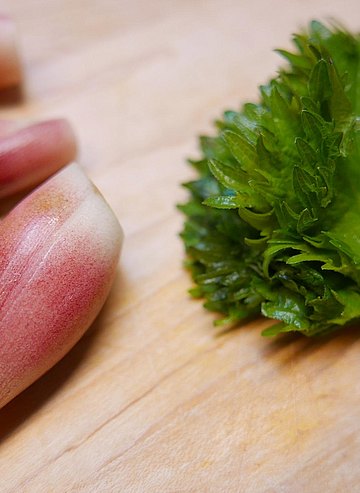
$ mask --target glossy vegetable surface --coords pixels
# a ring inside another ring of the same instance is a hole
[[[43,184],[20,203],[0,224],[0,407],[33,382],[64,356],[67,351],[76,343],[93,321],[106,299],[115,275],[122,239],[122,234],[118,221],[98,191],[77,164],[71,164]]]

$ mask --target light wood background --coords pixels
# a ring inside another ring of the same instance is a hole
[[[76,128],[81,150],[79,159],[121,220],[126,236],[118,277],[105,308],[90,331],[62,362],[0,412],[0,493],[100,492],[131,493],[238,493],[360,492],[360,333],[357,327],[320,342],[294,336],[271,341],[260,337],[260,331],[269,323],[262,319],[232,332],[218,335],[212,325],[214,317],[186,294],[192,283],[182,267],[183,249],[177,235],[183,220],[174,205],[186,197],[179,184],[192,176],[184,158],[196,155],[196,134],[212,131],[210,123],[226,108],[236,108],[243,101],[256,97],[258,85],[274,74],[280,59],[271,50],[276,47],[289,47],[289,35],[315,17],[324,19],[335,16],[357,31],[360,27],[358,1],[337,0],[249,1],[241,0],[1,0],[0,10],[11,14],[18,23],[26,83],[23,100],[4,99],[0,116],[30,120],[56,116],[67,116]]]

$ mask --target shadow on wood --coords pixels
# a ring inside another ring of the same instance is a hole
[[[306,337],[299,333],[288,333],[270,340],[263,353],[263,357],[272,359],[275,355],[277,360],[283,365],[293,364],[303,359],[311,356],[323,347],[327,346],[330,355],[334,351],[335,357],[345,351],[347,347],[351,346],[360,340],[360,325],[355,325],[340,329],[322,337]],[[292,346],[292,351],[287,350]],[[281,357],[281,352],[285,354]]]

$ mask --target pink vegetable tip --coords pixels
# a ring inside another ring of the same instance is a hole
[[[21,65],[16,39],[16,30],[14,22],[8,16],[0,15],[0,90],[20,85],[22,77]]]
[[[81,337],[94,320],[104,303],[115,277],[123,236],[117,219],[98,191],[77,164],[70,164],[41,185],[14,208],[0,223],[0,407],[3,406],[42,375],[61,359]]]
[[[60,169],[74,160],[77,152],[75,135],[69,123],[63,119],[55,119],[33,124],[22,128],[10,121],[0,121],[0,199],[10,196],[23,191],[40,183]]]

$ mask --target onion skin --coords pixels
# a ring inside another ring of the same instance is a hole
[[[122,242],[122,231],[116,218],[102,197],[77,164],[71,164],[41,185],[8,214],[0,224],[0,408],[7,403],[42,375],[61,359],[81,337],[94,320],[104,303],[114,280]]]
[[[0,15],[0,90],[18,86],[20,85],[22,78],[22,73],[20,59],[16,39],[16,30],[14,22],[8,16]]]
[[[15,123],[7,121],[0,122],[0,199],[6,198],[35,186],[75,159],[77,150],[75,134],[66,119],[55,119],[33,124],[22,128],[16,128]]]

